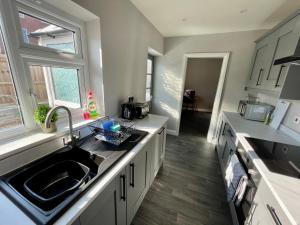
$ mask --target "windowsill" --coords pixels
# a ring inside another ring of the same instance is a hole
[[[0,143],[0,160],[2,160],[16,154],[44,143],[55,139],[63,136],[69,133],[69,129],[67,120],[56,123],[57,127],[57,132],[51,133],[44,133],[39,129],[19,135],[1,142]],[[79,118],[75,118],[73,121],[73,129],[79,129],[95,121],[96,120],[83,120]],[[101,117],[97,118],[100,119]]]

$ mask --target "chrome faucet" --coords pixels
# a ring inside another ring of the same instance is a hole
[[[65,145],[71,145],[73,148],[76,144],[76,141],[80,138],[76,136],[75,137],[73,130],[72,120],[72,116],[70,111],[67,107],[63,106],[58,106],[54,107],[48,112],[45,120],[45,124],[46,128],[50,128],[51,119],[52,119],[54,113],[59,109],[64,109],[66,112],[67,110],[69,125],[70,139],[66,144],[64,138],[63,140]]]

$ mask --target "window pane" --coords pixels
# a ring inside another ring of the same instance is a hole
[[[147,74],[152,74],[152,60],[148,59],[147,62]]]
[[[152,76],[151,75],[147,75],[147,76],[146,80],[147,78],[146,83],[146,88],[151,88],[152,84],[151,81],[152,83]]]
[[[80,97],[78,79],[78,74],[77,76],[78,71],[75,69],[54,68],[53,68],[51,70],[53,82],[55,90],[55,98],[58,100],[70,102],[80,104]]]
[[[0,131],[21,126],[23,124],[17,97],[15,88],[6,52],[4,43],[1,28],[0,31]]]
[[[31,76],[36,96],[38,103],[48,103],[51,105],[64,105],[68,107],[75,108],[81,108],[80,90],[79,85],[78,70],[76,69],[61,68],[55,67],[49,67],[37,65],[34,65],[30,67]]]
[[[30,44],[35,45],[43,46],[51,48],[60,50],[64,52],[75,53],[75,47],[74,32],[58,26],[37,18],[21,12],[19,12],[19,17],[22,30],[23,37],[23,41]]]
[[[150,101],[151,99],[151,89],[146,89],[146,101]]]

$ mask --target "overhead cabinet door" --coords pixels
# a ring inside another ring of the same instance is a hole
[[[252,61],[252,65],[250,73],[250,77],[247,86],[253,88],[263,88],[263,82],[265,78],[268,74],[272,63],[272,59],[275,49],[275,45],[274,36],[271,34],[265,38],[257,44],[254,56]]]
[[[276,89],[280,90],[284,81],[285,76],[286,72],[287,66],[283,64],[281,65],[273,65],[274,61],[277,59],[293,55],[296,49],[297,45],[300,35],[297,31],[297,23],[299,23],[299,19],[300,18],[296,17],[290,21],[286,24],[284,25],[277,31],[275,33],[276,44],[275,51],[269,75],[266,78],[266,83],[265,88],[269,90],[276,90]]]

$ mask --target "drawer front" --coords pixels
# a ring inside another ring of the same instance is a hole
[[[292,224],[282,209],[275,197],[272,193],[264,180],[262,180],[258,188],[258,191],[261,196],[263,196],[263,206],[264,208],[267,212],[274,223],[276,225],[292,225]]]

